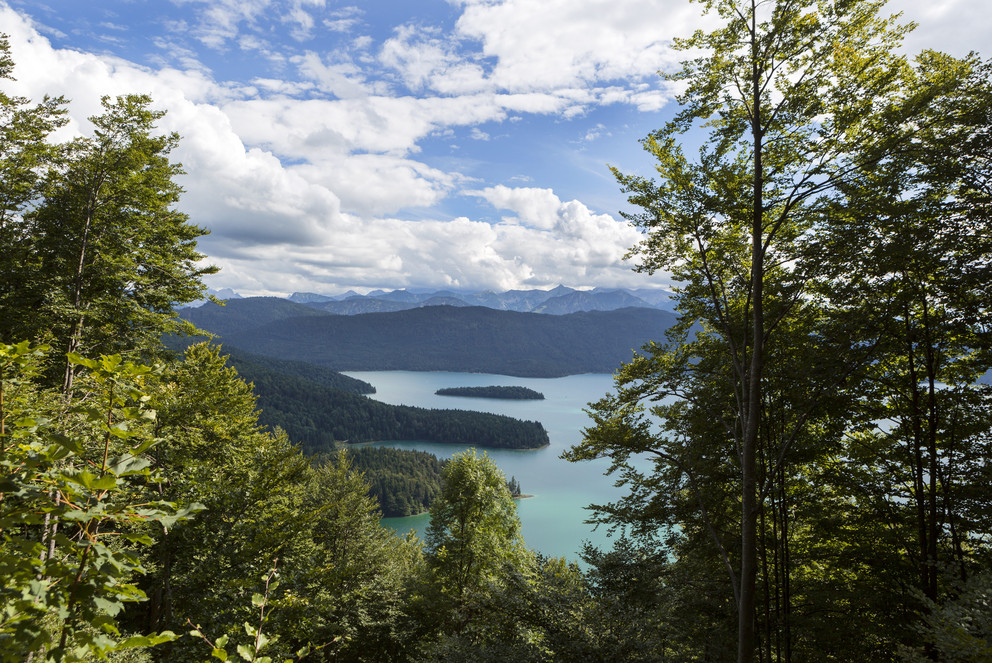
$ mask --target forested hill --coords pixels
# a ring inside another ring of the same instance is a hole
[[[322,384],[300,376],[278,371],[259,363],[241,360],[242,355],[235,353],[228,358],[244,380],[253,383],[260,410],[259,422],[272,428],[279,427],[307,454],[334,450],[336,441],[363,442],[390,440],[421,440],[495,448],[533,449],[549,445],[548,434],[539,422],[520,420],[505,416],[471,411],[429,409],[385,404],[355,393]],[[291,363],[283,368],[294,368]]]
[[[224,308],[211,303],[196,309],[184,309],[180,314],[201,328],[219,335],[226,346],[283,359],[311,362],[335,370],[431,370],[492,373],[531,377],[557,377],[572,374],[613,371],[621,362],[630,360],[633,351],[651,340],[660,340],[676,318],[670,312],[643,308],[583,312],[557,316],[469,307],[434,306],[395,312],[342,316],[324,314],[300,305],[267,297],[229,301]]]
[[[223,351],[228,357],[228,363],[236,368],[241,375],[251,382],[253,376],[264,370],[304,379],[325,387],[360,394],[369,394],[376,393],[375,387],[369,383],[326,368],[305,362],[285,360],[249,353],[232,347],[224,347]]]

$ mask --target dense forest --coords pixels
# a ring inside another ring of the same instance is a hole
[[[227,301],[223,307],[213,303],[180,311],[181,316],[199,327],[217,335],[224,346],[262,355],[317,364],[335,370],[400,370],[473,372],[532,377],[557,377],[579,373],[612,372],[634,349],[661,337],[676,319],[667,311],[643,308],[580,312],[562,316],[497,310],[481,307],[434,306],[387,313],[372,313],[348,316],[327,314],[300,304],[274,298],[250,298]]]
[[[627,218],[643,231],[635,268],[677,278],[677,322],[615,372],[615,390],[590,407],[591,422],[569,460],[605,458],[622,493],[613,503],[594,505],[591,518],[616,532],[612,549],[583,549],[584,568],[527,549],[506,477],[488,456],[469,450],[442,464],[425,540],[398,536],[379,525],[381,511],[347,450],[311,456],[280,426],[261,423],[256,395],[215,345],[193,344],[177,357],[161,339],[198,331],[173,308],[201,298],[209,268],[196,246],[204,231],[178,210],[180,165],[170,159],[180,137],[157,130],[163,113],[141,94],[104,99],[88,133],[68,145],[57,142],[68,101],[0,97],[0,661],[247,661],[547,662],[987,662],[992,648],[992,388],[977,379],[992,367],[992,158],[992,62],[926,51],[913,60],[902,54],[904,27],[879,15],[880,1],[713,0],[713,27],[674,44],[693,56],[669,77],[680,103],[675,118],[642,141],[658,167],[654,179],[613,171],[633,207]],[[545,349],[529,319],[433,306],[373,319],[420,325],[420,342],[448,343],[462,363],[476,350],[491,363],[500,342]],[[313,359],[330,368],[334,351],[319,346],[335,316],[273,304],[268,317],[231,303],[249,329],[232,346],[289,360]],[[520,323],[512,333],[504,326],[479,346],[453,344],[436,323],[497,325],[511,319]],[[295,417],[316,411],[288,404],[330,387],[316,374],[272,389]],[[605,345],[620,337],[616,313],[558,318],[580,326],[599,319]],[[388,360],[389,334],[372,335],[362,315],[348,318]],[[6,42],[0,38],[0,85],[16,73]],[[276,367],[247,361],[261,393]],[[580,355],[595,343],[545,330],[549,344],[575,339]],[[397,410],[360,425],[390,427]],[[503,367],[533,370],[541,367],[519,357]],[[409,420],[439,426],[429,413],[412,412]],[[643,318],[642,334],[655,334],[660,319]],[[563,367],[564,348],[546,366]]]
[[[419,514],[429,511],[437,497],[441,495],[443,486],[443,470],[448,460],[440,460],[432,454],[421,451],[374,446],[348,446],[346,455],[320,453],[311,457],[316,462],[336,462],[343,459],[356,471],[361,473],[368,486],[368,494],[377,500],[383,517],[399,517]],[[514,477],[510,477],[505,483],[511,497],[523,497],[521,483]]]
[[[478,387],[459,387],[443,388],[436,391],[437,395],[518,400],[544,400],[543,394],[527,387],[517,386],[482,386]]]
[[[428,511],[437,496],[441,493],[443,463],[435,455],[419,451],[385,447],[355,446],[348,448],[347,459],[355,470],[362,473],[369,487],[369,494],[376,499],[384,517],[397,517],[413,515]]]
[[[338,442],[354,443],[390,440],[413,440],[472,445],[480,447],[530,449],[548,445],[548,436],[539,422],[526,422],[500,415],[460,410],[442,410],[390,405],[355,395],[375,393],[375,386],[323,367],[303,362],[276,359],[224,347],[228,362],[248,382],[253,384],[260,410],[259,420],[264,425],[283,430],[309,454],[334,449]],[[167,340],[169,346],[177,350],[187,346],[187,342],[173,338]]]
[[[375,387],[367,382],[353,378],[332,370],[306,362],[283,360],[244,352],[235,348],[221,348],[228,357],[228,363],[236,368],[244,376],[260,373],[272,373],[292,376],[328,388],[360,394],[371,394],[376,393]],[[173,343],[169,346],[185,348],[189,343]],[[251,377],[246,378],[250,383]]]
[[[379,402],[358,394],[323,385],[295,375],[266,369],[260,364],[235,360],[233,364],[243,378],[253,384],[261,412],[260,420],[263,424],[285,430],[292,440],[309,453],[333,449],[338,441],[354,443],[389,440],[412,440],[471,445],[492,448],[533,449],[547,446],[549,442],[547,433],[539,422],[518,420],[507,416],[463,410],[446,410],[391,405]]]

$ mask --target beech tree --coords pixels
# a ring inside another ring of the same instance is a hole
[[[443,489],[431,508],[431,520],[426,537],[427,549],[438,572],[443,592],[460,602],[468,593],[484,588],[486,583],[496,580],[507,563],[518,566],[528,558],[520,533],[520,522],[503,473],[487,455],[479,456],[473,449],[454,456],[443,468]]]
[[[160,347],[161,335],[184,327],[174,314],[174,306],[201,297],[204,288],[199,278],[217,270],[199,264],[204,256],[196,251],[196,240],[207,231],[189,222],[187,215],[174,209],[182,189],[174,180],[183,170],[168,158],[179,139],[176,134],[160,135],[155,126],[165,112],[153,110],[147,95],[128,95],[114,100],[103,98],[104,114],[90,118],[94,126],[93,135],[64,146],[64,158],[46,174],[30,207],[17,219],[9,222],[15,226],[24,263],[8,266],[9,290],[18,292],[17,305],[32,315],[3,323],[5,336],[13,335],[12,322],[21,336],[57,338],[63,352],[101,353],[122,352],[148,353]],[[71,390],[75,367],[68,361],[61,366],[63,391]],[[38,111],[38,123],[46,117]]]
[[[877,351],[857,405],[866,424],[850,440],[865,450],[867,464],[885,460],[890,489],[877,493],[886,503],[877,513],[888,520],[894,513],[911,523],[912,539],[906,546],[917,573],[917,587],[931,603],[940,600],[948,565],[955,568],[949,577],[964,581],[975,568],[983,546],[977,541],[987,529],[989,500],[980,498],[973,482],[990,470],[990,392],[976,381],[992,366],[992,319],[987,308],[992,280],[992,239],[989,234],[992,165],[988,148],[992,131],[990,65],[973,55],[959,60],[931,51],[922,55],[907,82],[907,99],[922,95],[930,99],[907,146],[887,159],[863,168],[841,188],[843,195],[829,215],[820,245],[837,258],[829,294],[834,305],[849,307],[860,324],[861,342],[876,345]],[[935,99],[928,92],[936,86],[952,91]]]
[[[625,216],[647,232],[644,241],[631,252],[642,258],[640,271],[668,271],[679,285],[676,295],[681,320],[665,344],[652,345],[617,375],[618,393],[593,406],[594,426],[568,457],[574,460],[606,456],[633,488],[629,501],[601,511],[606,520],[635,522],[637,506],[649,506],[671,525],[680,516],[665,504],[673,484],[692,497],[685,502],[718,552],[733,593],[737,625],[737,661],[753,661],[757,644],[757,578],[767,559],[761,555],[763,523],[774,495],[784,498],[798,477],[789,465],[801,458],[809,463],[818,451],[802,447],[816,444],[828,458],[851,410],[829,401],[850,395],[846,389],[872,358],[872,348],[833,311],[822,284],[833,256],[817,249],[815,240],[842,194],[841,186],[878,164],[904,153],[928,104],[953,90],[954,77],[914,87],[907,83],[913,66],[895,50],[907,28],[878,15],[884,2],[872,0],[709,0],[702,4],[725,20],[723,27],[676,42],[678,47],[703,51],[670,78],[686,85],[677,117],[642,142],[657,161],[658,180],[613,171],[639,212]],[[690,130],[709,132],[695,159],[686,156],[679,138]],[[656,460],[654,475],[639,474],[626,461],[640,452]],[[734,486],[738,494],[732,505],[718,499],[711,486]],[[648,407],[663,420],[660,434],[640,413]]]
[[[50,133],[65,123],[65,100],[61,98],[46,98],[36,105],[23,97],[9,95],[0,88],[0,247],[0,312],[0,342],[15,343],[27,337],[22,331],[38,313],[38,303],[33,289],[24,276],[38,269],[37,257],[33,252],[32,235],[24,217],[37,203],[48,172],[60,163],[61,149],[49,142]],[[0,32],[0,82],[14,79],[15,64],[9,53],[7,37]]]

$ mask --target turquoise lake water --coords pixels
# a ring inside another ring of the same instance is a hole
[[[477,448],[488,453],[508,477],[513,476],[520,482],[523,493],[534,496],[517,502],[523,537],[528,547],[541,553],[576,560],[584,540],[602,548],[611,545],[604,528],[596,530],[584,522],[591,515],[585,508],[588,504],[610,502],[622,493],[613,486],[613,478],[603,475],[609,464],[605,459],[572,464],[559,458],[559,454],[581,440],[582,430],[592,422],[582,410],[612,388],[612,376],[607,374],[589,374],[555,378],[520,378],[496,375],[465,373],[390,371],[383,372],[348,372],[347,375],[372,383],[378,392],[370,397],[387,403],[432,408],[464,409],[503,414],[522,419],[540,421],[549,433],[550,447],[527,451]],[[546,400],[509,400],[438,396],[434,392],[441,387],[517,385],[531,388],[544,394]],[[443,458],[473,446],[469,440],[463,445],[408,441],[395,441],[376,444],[426,451]],[[383,519],[382,523],[399,531],[415,530],[422,536],[430,518],[426,515]]]

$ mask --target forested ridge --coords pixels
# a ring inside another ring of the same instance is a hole
[[[291,439],[308,453],[327,451],[342,442],[355,443],[392,440],[413,440],[472,445],[481,447],[531,449],[548,445],[548,436],[539,422],[528,422],[501,415],[453,409],[431,409],[387,404],[357,395],[376,392],[373,385],[311,363],[276,359],[225,347],[223,351],[229,364],[237,369],[242,378],[253,384],[260,411],[260,423],[285,430]],[[167,339],[169,346],[178,349],[187,345],[174,339]]]
[[[695,55],[669,77],[680,93],[678,114],[642,142],[657,164],[656,180],[613,170],[633,209],[626,217],[643,231],[635,268],[676,278],[678,320],[615,372],[615,389],[590,407],[590,425],[568,460],[605,459],[622,492],[613,503],[593,505],[592,519],[617,532],[613,548],[582,550],[586,568],[536,554],[526,547],[506,477],[484,453],[462,452],[436,470],[429,459],[371,451],[305,453],[282,427],[261,422],[257,396],[216,346],[197,342],[177,358],[161,339],[197,331],[173,307],[202,298],[209,268],[195,243],[206,231],[178,210],[180,165],[170,159],[180,137],[156,129],[163,112],[142,94],[104,99],[88,133],[68,146],[57,141],[67,101],[0,95],[0,490],[0,661],[272,661],[762,662],[877,661],[884,663],[987,662],[992,648],[992,387],[977,380],[992,367],[992,159],[992,62],[927,51],[912,60],[901,53],[904,28],[869,0],[713,0],[714,26],[675,44]],[[359,455],[371,470],[407,464],[423,476],[432,518],[424,542],[379,527],[380,510],[355,462]],[[292,308],[274,303],[262,327],[222,339],[245,350],[335,365],[317,344],[333,315],[294,316]],[[451,341],[433,323],[497,320],[476,310],[435,307],[397,313],[432,343]],[[273,387],[276,397],[304,401],[336,380],[320,371]],[[262,393],[279,366],[247,360]],[[0,86],[16,73],[5,41],[0,38]],[[308,340],[283,354],[273,352],[289,322],[286,340]],[[524,324],[492,341],[523,340]],[[563,319],[617,321],[613,313]],[[255,324],[250,303],[238,324]],[[542,368],[518,356],[517,370]]]
[[[474,307],[434,306],[387,313],[372,313],[348,316],[326,314],[299,304],[272,298],[248,298],[179,311],[181,316],[201,328],[216,334],[224,345],[257,354],[312,363],[336,370],[399,370],[477,372],[532,377],[557,377],[578,373],[611,372],[637,348],[654,339],[660,338],[676,319],[670,312],[644,308],[631,308],[608,311],[591,311],[558,316]],[[305,311],[305,315],[293,316],[293,310]]]
[[[235,348],[221,348],[228,357],[228,363],[238,369],[243,375],[247,375],[261,372],[274,373],[295,377],[328,388],[360,394],[375,394],[375,387],[367,382],[350,377],[338,372],[306,362],[283,360],[244,352]],[[186,347],[188,343],[182,343],[181,347]]]

